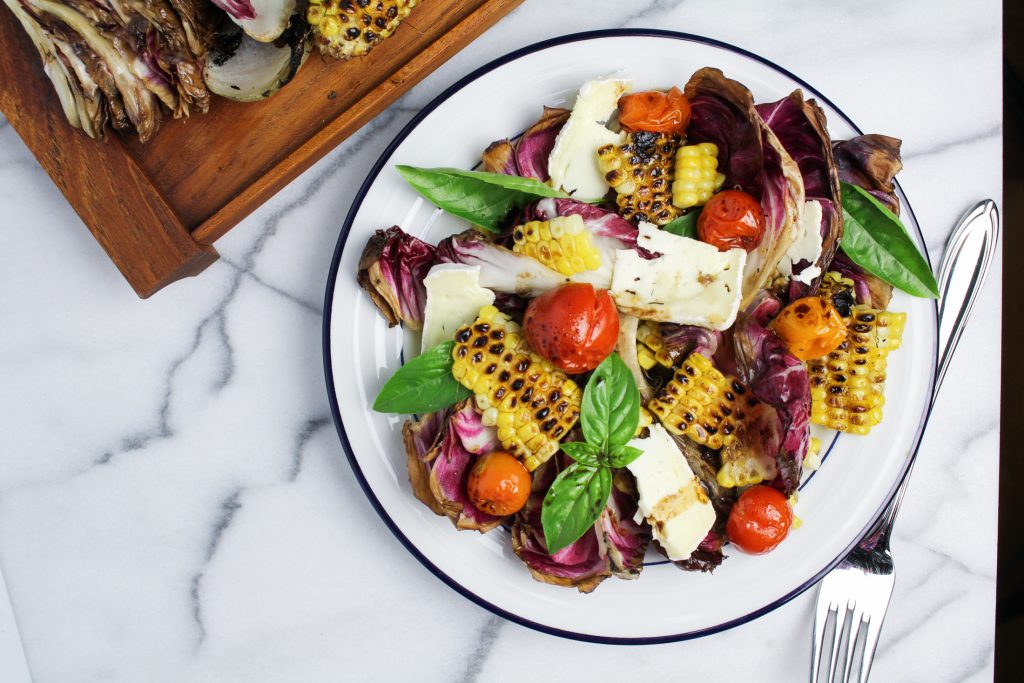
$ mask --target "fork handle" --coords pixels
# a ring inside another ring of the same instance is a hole
[[[987,199],[976,204],[963,215],[951,234],[946,246],[940,266],[939,275],[940,300],[938,314],[938,363],[928,413],[932,410],[949,365],[996,253],[1000,229],[998,209],[993,200]],[[873,533],[869,535],[887,543],[906,490],[916,457],[915,453],[896,495],[887,507]]]

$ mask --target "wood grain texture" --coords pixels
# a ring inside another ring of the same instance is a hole
[[[171,282],[200,272],[217,259],[213,247],[198,244],[173,208],[169,206],[116,136],[109,136],[106,144],[92,140],[68,125],[51,83],[43,72],[37,51],[7,7],[0,9],[0,104],[2,111],[138,295],[144,298]],[[40,256],[45,269],[44,254]]]
[[[0,16],[0,108],[139,295],[145,297],[178,278],[198,273],[217,258],[211,243],[515,7],[523,0],[422,0],[395,33],[365,57],[343,62],[324,58],[314,51],[292,82],[270,99],[255,103],[237,103],[215,97],[209,112],[183,121],[166,118],[160,132],[144,146],[131,137],[109,134],[106,142],[94,141],[68,125],[34,48],[6,6]]]

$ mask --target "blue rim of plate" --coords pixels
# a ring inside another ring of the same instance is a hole
[[[828,105],[860,135],[862,130],[830,100],[805,81],[781,66],[752,52],[719,40],[687,33],[656,29],[606,29],[571,34],[539,42],[511,52],[488,63],[465,76],[436,97],[411,119],[388,146],[371,169],[355,197],[341,229],[329,271],[325,295],[322,345],[326,385],[332,416],[344,451],[363,491],[380,518],[411,555],[448,586],[469,600],[503,618],[536,631],[573,640],[611,645],[647,645],[671,643],[707,636],[747,623],[783,605],[813,586],[842,561],[873,527],[896,493],[914,460],[930,414],[932,392],[938,357],[938,337],[937,332],[929,383],[929,397],[913,443],[913,447],[891,489],[869,524],[856,537],[845,550],[805,583],[774,601],[745,615],[714,626],[678,634],[637,638],[600,636],[573,632],[541,624],[507,611],[485,600],[458,583],[430,561],[401,531],[385,510],[369,485],[355,457],[347,435],[334,387],[334,379],[331,358],[331,326],[333,299],[341,257],[355,217],[370,188],[397,148],[426,117],[459,90],[501,66],[527,55],[552,47],[595,39],[613,37],[644,37],[667,38],[702,44],[736,53],[767,66],[791,79],[816,98]],[[912,208],[904,196],[905,211],[912,216],[919,244],[925,243]],[[933,302],[935,314],[932,321],[937,323],[937,302]],[[925,257],[931,267],[930,257],[924,248]],[[898,193],[903,194],[897,181]]]

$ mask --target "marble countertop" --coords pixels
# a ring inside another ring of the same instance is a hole
[[[200,277],[174,285],[147,301],[138,300],[5,120],[0,125],[0,320],[0,560],[35,681],[373,681],[654,680],[804,680],[808,673],[813,590],[748,625],[695,641],[638,648],[600,646],[553,638],[507,622],[457,595],[408,555],[369,506],[346,462],[329,415],[321,359],[321,318],[326,274],[340,223],[368,167],[418,108],[474,67],[530,42],[576,31],[620,26],[666,28],[706,35],[759,53],[814,84],[867,131],[893,134],[904,139],[904,188],[924,229],[933,261],[958,215],[979,198],[1001,199],[1001,11],[999,2],[807,2],[530,0],[263,206],[216,245],[223,258]],[[999,421],[1000,269],[997,264],[947,377],[893,540],[898,576],[874,669],[876,681],[981,681],[992,679]]]

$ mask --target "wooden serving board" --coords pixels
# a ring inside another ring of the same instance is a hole
[[[0,109],[141,298],[148,296],[175,280],[201,272],[218,258],[212,243],[306,169],[501,18],[523,0],[421,0],[395,33],[365,57],[343,62],[322,58],[315,49],[294,79],[271,99],[255,103],[238,103],[215,97],[208,113],[183,121],[166,118],[158,135],[143,146],[135,138],[109,133],[105,142],[91,139],[67,123],[51,84],[43,72],[38,53],[11,12],[5,6],[0,12]]]

